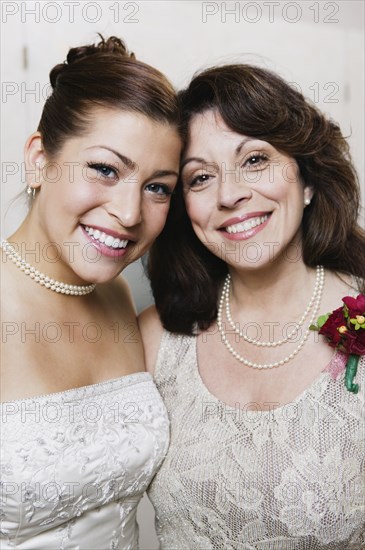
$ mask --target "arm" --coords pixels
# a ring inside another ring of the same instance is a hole
[[[142,337],[144,349],[146,370],[152,374],[154,373],[154,369],[163,332],[163,327],[160,320],[155,306],[150,306],[139,315],[138,320],[140,330]]]

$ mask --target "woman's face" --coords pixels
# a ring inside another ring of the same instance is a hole
[[[37,223],[33,238],[42,243],[55,243],[60,256],[57,270],[66,282],[71,272],[84,282],[105,282],[117,276],[127,265],[141,257],[149,248],[164,226],[170,203],[170,196],[176,185],[181,147],[181,142],[176,130],[169,125],[156,122],[143,115],[119,110],[98,109],[93,112],[88,132],[81,136],[68,139],[55,159],[47,163],[44,158],[40,184],[31,214]],[[42,164],[42,154],[37,155],[32,149],[38,146],[31,143],[28,157]]]
[[[239,134],[227,127],[219,114],[212,110],[194,116],[189,127],[189,138],[182,164],[182,177],[186,207],[194,230],[199,240],[217,256],[233,267],[239,269],[257,269],[286,254],[289,260],[300,257],[301,225],[305,198],[311,198],[311,190],[304,187],[300,179],[297,165],[294,159],[280,152],[267,142]]]

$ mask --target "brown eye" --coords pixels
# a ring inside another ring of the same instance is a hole
[[[269,158],[265,155],[260,153],[254,153],[249,156],[249,158],[244,162],[244,166],[247,166],[248,168],[263,165],[268,159]]]
[[[201,174],[193,178],[189,184],[190,187],[195,187],[204,185],[211,177],[210,175],[206,174]]]

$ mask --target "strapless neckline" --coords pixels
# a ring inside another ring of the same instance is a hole
[[[54,399],[66,397],[71,397],[73,393],[82,394],[86,396],[90,393],[99,390],[102,392],[111,390],[110,388],[114,389],[115,386],[122,387],[126,386],[150,379],[153,380],[152,375],[146,371],[140,371],[134,373],[123,375],[119,377],[91,384],[84,385],[71,388],[57,392],[53,392],[12,400],[8,400],[0,402],[0,407],[6,403],[19,403],[27,401],[36,401],[44,399]]]

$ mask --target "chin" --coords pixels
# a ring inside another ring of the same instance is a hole
[[[95,273],[95,275],[94,276],[89,273],[86,280],[87,280],[87,284],[92,284],[90,283],[99,284],[105,284],[115,279],[121,273],[122,269],[118,271],[114,271],[113,273]]]
[[[240,262],[228,262],[228,264],[233,270],[249,272],[259,271],[268,269],[272,268],[272,267],[275,262],[275,258],[266,257],[262,257],[256,259],[242,260],[242,258]]]
[[[121,267],[113,265],[113,269],[108,269],[108,267],[103,267],[97,264],[88,264],[88,266],[74,271],[75,275],[76,275],[82,280],[82,284],[88,285],[91,284],[102,284],[112,280],[117,277],[122,270],[125,266]]]

